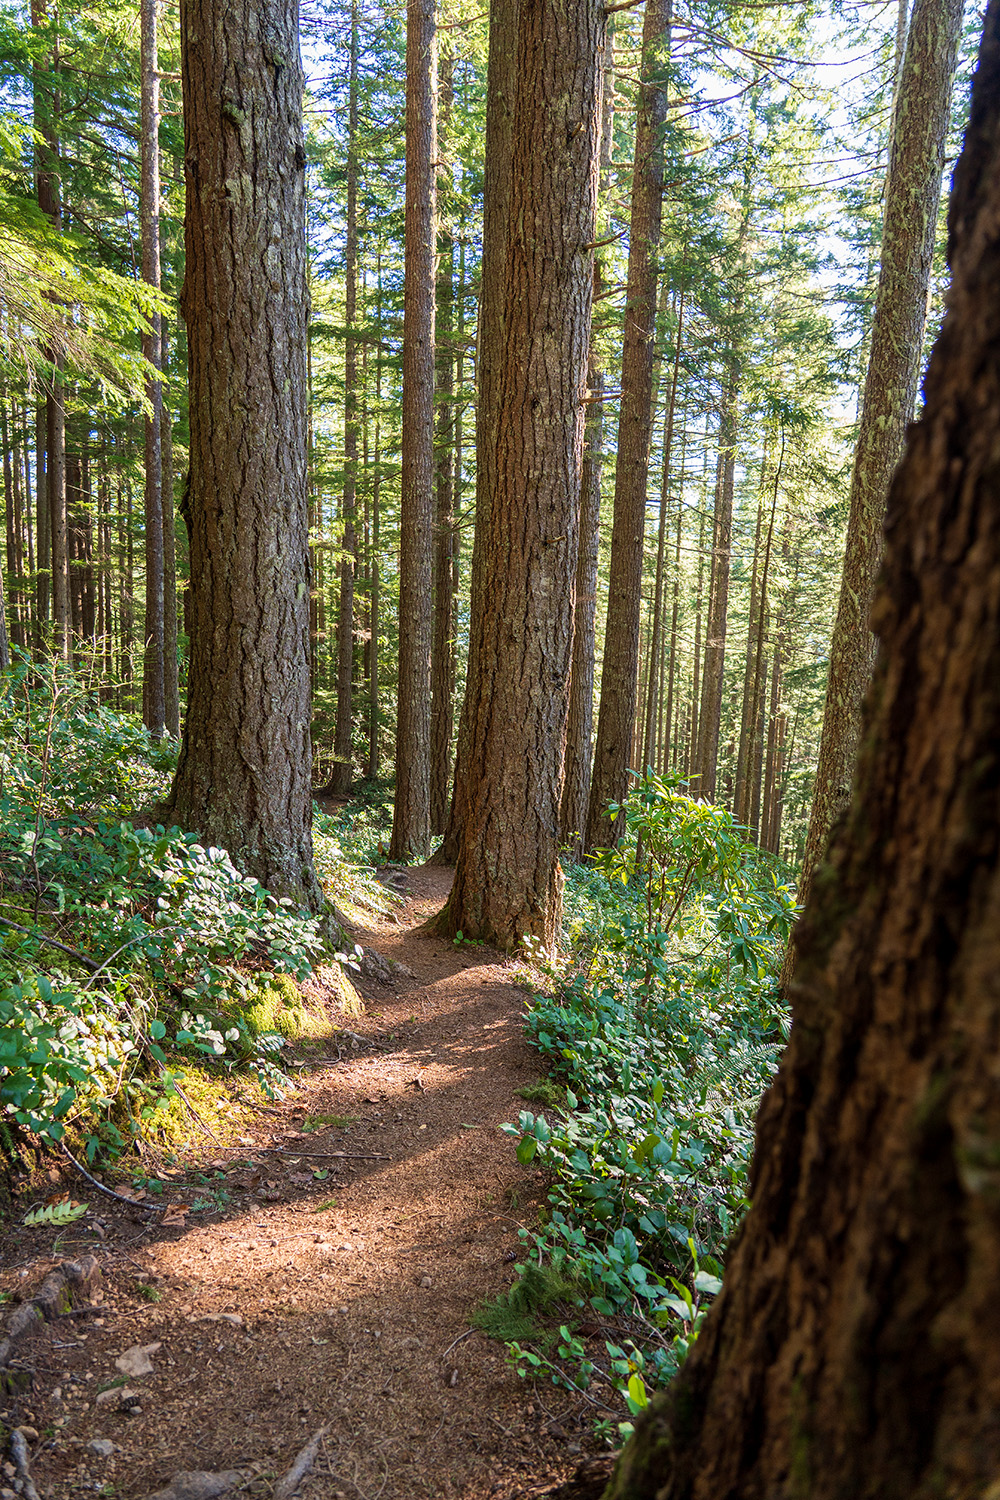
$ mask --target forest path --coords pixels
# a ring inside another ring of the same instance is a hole
[[[251,1481],[244,1493],[265,1498],[314,1430],[330,1424],[300,1496],[370,1500],[531,1495],[570,1472],[585,1447],[589,1412],[561,1391],[535,1392],[505,1366],[503,1347],[468,1329],[472,1307],[509,1285],[519,1223],[531,1223],[538,1180],[519,1165],[499,1125],[518,1116],[517,1090],[540,1075],[539,1060],[523,1040],[517,969],[493,950],[452,944],[418,930],[448,894],[450,871],[425,866],[408,872],[407,900],[399,917],[357,936],[414,973],[393,988],[367,984],[364,1018],[337,1021],[357,1034],[341,1061],[314,1066],[271,1115],[259,1116],[238,1157],[205,1145],[201,1166],[222,1172],[233,1201],[210,1219],[193,1214],[185,1227],[148,1226],[148,1215],[105,1213],[109,1239],[100,1253],[107,1306],[105,1318],[54,1324],[34,1345],[35,1389],[17,1415],[43,1433],[32,1466],[41,1495],[146,1497],[178,1470],[244,1470]],[[96,1404],[95,1394],[116,1375],[115,1358],[133,1346],[154,1345],[152,1374],[128,1384],[140,1396],[141,1414],[124,1411],[117,1396]],[[351,1123],[301,1132],[303,1122],[325,1114]],[[99,1438],[115,1443],[115,1452],[102,1458],[87,1445]],[[364,1153],[368,1160],[311,1155],[324,1152]],[[65,1417],[51,1447],[44,1430]]]

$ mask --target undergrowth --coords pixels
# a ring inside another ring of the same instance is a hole
[[[645,1402],[647,1388],[669,1380],[690,1347],[721,1278],[726,1245],[747,1207],[747,1179],[756,1110],[787,1034],[788,1020],[777,994],[775,970],[795,913],[792,891],[775,861],[751,845],[726,811],[685,795],[676,783],[646,775],[625,805],[626,836],[618,848],[567,872],[568,963],[548,970],[549,985],[530,1004],[526,1030],[550,1068],[549,1088],[565,1094],[504,1128],[517,1139],[518,1159],[542,1168],[549,1181],[547,1213],[539,1230],[522,1233],[530,1258],[518,1270],[544,1265],[576,1284],[582,1313],[631,1330],[625,1346],[610,1338],[595,1366],[570,1320],[560,1328],[559,1356],[520,1333],[507,1340],[518,1369],[581,1390],[603,1379],[635,1415]]]
[[[283,1083],[280,1053],[287,1042],[316,1030],[298,988],[323,948],[320,922],[274,896],[234,866],[228,854],[175,827],[145,826],[144,809],[163,798],[169,787],[177,746],[152,740],[136,717],[104,706],[83,675],[58,661],[42,665],[20,656],[0,678],[0,1104],[4,1125],[0,1147],[11,1149],[10,1126],[43,1141],[79,1140],[89,1159],[116,1154],[139,1135],[170,1134],[181,1068],[189,1066],[221,1079],[248,1071],[267,1093]],[[332,835],[319,828],[320,873],[329,888],[358,885],[358,900],[382,900],[372,874],[358,876]]]

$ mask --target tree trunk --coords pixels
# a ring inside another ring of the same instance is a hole
[[[651,665],[647,690],[644,741],[641,771],[654,767],[656,760],[656,735],[657,711],[662,708],[663,610],[663,581],[674,425],[684,319],[684,289],[679,294],[674,361],[664,434],[652,627],[650,650]]]
[[[16,605],[17,594],[15,581],[17,574],[15,532],[15,515],[12,440],[12,423],[9,419],[9,409],[4,388],[0,401],[0,441],[2,445],[3,489],[6,537],[7,605],[10,615],[10,629],[7,628],[5,616],[2,627],[4,634],[3,644],[5,649],[10,638],[18,644]],[[3,581],[0,577],[0,595],[3,595]],[[0,666],[5,666],[7,662],[0,662]]]
[[[852,806],[799,928],[791,1040],[758,1117],[750,1210],[727,1266],[724,1287],[677,1380],[642,1416],[607,1493],[614,1500],[925,1500],[992,1495],[1000,1472],[1000,1347],[998,1169],[1000,1037],[996,976],[1000,958],[1000,604],[1000,492],[995,458],[1000,429],[1000,3],[991,0],[965,147],[957,169],[950,219],[952,294],[925,384],[925,416],[912,433],[889,497],[882,582],[873,613],[880,649]]]
[[[672,0],[646,0],[642,46],[642,69],[634,157],[628,277],[607,614],[596,742],[584,845],[586,850],[613,845],[621,833],[622,816],[609,817],[608,803],[620,804],[627,793],[629,758],[636,713],[639,627],[648,468],[652,415],[652,372],[656,310],[657,258],[663,197],[663,136],[667,104],[666,64],[669,58]]]
[[[53,363],[53,372],[46,397],[46,469],[51,547],[53,645],[57,653],[68,660],[71,647],[71,622],[69,578],[66,455],[65,386],[62,377],[62,356],[56,353]]]
[[[33,647],[36,653],[42,653],[45,637],[45,627],[48,621],[51,601],[51,535],[48,497],[47,452],[47,402],[38,402],[35,413],[35,446],[36,570],[35,607]]]
[[[432,633],[432,575],[434,472],[434,283],[435,261],[436,65],[435,0],[407,0],[406,170],[402,465],[399,596],[399,648],[394,817],[389,858],[398,861],[427,858],[430,838],[430,664]]]
[[[696,762],[699,731],[701,648],[704,596],[704,556],[706,513],[705,508],[705,474],[703,473],[701,500],[699,511],[698,558],[695,609],[695,628],[692,669],[692,685],[685,773],[689,783],[689,790],[697,794],[695,783],[697,772]],[[708,431],[706,428],[705,461],[706,468],[708,461]]]
[[[375,409],[373,456],[371,568],[370,599],[371,672],[369,682],[367,779],[372,780],[378,776],[380,763],[379,746],[379,711],[380,563],[381,486],[381,470],[380,421],[382,382],[382,347],[379,341],[376,352]],[[381,327],[381,262],[379,258],[377,265],[376,326]]]
[[[184,0],[181,17],[186,179],[184,316],[188,332],[190,404],[191,655],[187,712],[178,768],[168,810],[173,818],[229,851],[233,861],[270,888],[315,908],[322,900],[311,857],[306,434],[306,307],[302,74],[298,48],[297,6],[265,0]]]
[[[164,643],[164,699],[166,732],[176,741],[180,736],[180,715],[176,567],[172,414],[169,400],[163,400],[161,407],[160,427],[161,437],[161,494],[163,557]],[[167,320],[163,318],[161,329],[160,370],[165,380],[169,369],[169,329]]]
[[[604,372],[596,365],[596,351],[592,339],[588,367],[588,399],[582,467],[577,566],[574,591],[573,648],[560,826],[563,843],[569,846],[568,858],[576,863],[580,860],[590,784],[592,749],[596,592],[599,556],[601,471],[603,462],[603,400]],[[595,293],[599,287],[599,276],[595,274]]]
[[[739,385],[739,366],[735,351],[731,350],[719,430],[720,443],[715,496],[712,561],[705,639],[696,767],[692,774],[697,795],[711,802],[715,800],[723,689],[728,606],[736,452],[737,405]]]
[[[453,584],[453,553],[455,536],[454,281],[455,242],[451,224],[442,222],[438,237],[438,266],[436,286],[436,332],[435,377],[437,414],[436,435],[436,507],[434,537],[434,610],[431,675],[431,739],[430,816],[432,833],[443,834],[448,814],[448,788],[453,724],[455,607]],[[452,109],[454,100],[452,55],[448,50],[441,57],[439,81],[439,162],[442,199],[450,209],[447,196],[450,173],[448,166]]]
[[[875,647],[868,622],[881,553],[882,528],[889,485],[900,456],[917,395],[953,76],[963,12],[962,0],[915,0],[896,99],[875,316],[852,479],[846,548],[838,610],[831,644],[829,674],[813,802],[799,886],[799,900],[805,902],[835,819],[846,809],[859,742],[861,704],[871,673]],[[790,982],[795,951],[790,945],[781,984]]]
[[[145,577],[143,719],[154,739],[162,736],[166,726],[164,658],[164,553],[161,432],[162,386],[159,376],[161,356],[161,316],[155,313],[142,337],[142,353],[155,372],[147,382],[146,397],[151,409],[145,420],[144,483],[145,507]],[[141,173],[140,216],[142,277],[146,285],[160,289],[160,256],[159,87],[157,33],[157,0],[140,0],[141,71]]]
[[[674,553],[674,568],[669,646],[669,663],[667,671],[667,686],[664,719],[665,723],[665,739],[662,745],[658,769],[661,775],[674,769],[679,735],[674,734],[673,725],[675,710],[680,705],[675,703],[675,686],[678,674],[679,640],[678,624],[679,618],[681,568],[681,554],[684,502],[684,463],[687,433],[685,412],[684,450],[682,450],[682,465],[678,493],[676,529]]]
[[[763,524],[764,492],[768,461],[768,445],[765,437],[758,497],[748,615],[747,640],[744,667],[742,712],[735,781],[733,812],[736,823],[747,824],[748,776],[752,730],[752,707],[755,676],[755,660],[754,647],[757,637],[757,616],[759,604],[760,550]]]
[[[437,926],[445,934],[463,933],[509,950],[530,936],[551,952],[560,926],[562,878],[558,860],[560,803],[572,641],[573,580],[576,568],[585,385],[589,342],[599,134],[599,67],[604,31],[603,0],[583,0],[573,8],[544,0],[521,7],[517,54],[517,95],[511,155],[510,219],[503,287],[505,316],[503,354],[493,391],[497,411],[485,419],[496,424],[496,489],[485,538],[480,651],[471,693],[470,756],[466,811],[452,893]]]
[[[357,476],[359,439],[357,309],[358,253],[358,73],[359,27],[358,0],[352,0],[350,19],[345,270],[345,349],[343,530],[338,623],[337,694],[333,766],[326,791],[334,795],[345,795],[352,781],[354,641],[354,587],[357,558]]]
[[[484,617],[483,584],[487,530],[495,484],[498,407],[495,390],[503,354],[504,309],[503,282],[507,242],[519,0],[490,0],[484,170],[482,252],[477,343],[476,476],[476,510],[470,586],[470,618],[466,687],[459,723],[451,807],[440,850],[435,858],[443,863],[454,863],[458,856],[461,833],[467,810],[467,782],[473,702],[470,692],[479,679],[479,630]]]

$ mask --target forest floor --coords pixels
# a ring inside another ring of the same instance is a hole
[[[32,1475],[41,1496],[59,1500],[97,1494],[136,1500],[162,1488],[177,1470],[244,1471],[243,1494],[267,1497],[313,1433],[325,1427],[312,1469],[296,1493],[326,1500],[409,1500],[413,1496],[511,1499],[539,1494],[599,1449],[589,1434],[593,1410],[569,1392],[527,1385],[506,1365],[504,1347],[469,1329],[472,1308],[512,1284],[519,1225],[530,1227],[543,1187],[538,1173],[520,1166],[500,1124],[518,1117],[518,1090],[538,1079],[541,1062],[522,1037],[523,990],[516,965],[489,949],[445,942],[420,929],[446,898],[450,871],[430,867],[411,870],[399,916],[356,936],[413,973],[390,986],[361,981],[367,1011],[359,1020],[330,1013],[330,1042],[273,1109],[241,1120],[236,1146],[223,1149],[204,1138],[173,1167],[170,1195],[206,1178],[213,1203],[177,1223],[101,1197],[74,1176],[59,1185],[90,1205],[100,1233],[67,1231],[12,1229],[0,1244],[0,1290],[24,1300],[60,1259],[95,1253],[103,1277],[99,1315],[73,1316],[40,1327],[14,1361],[34,1377],[21,1397],[0,1399],[5,1423],[27,1427]],[[151,1373],[124,1381],[115,1363],[126,1351],[148,1348]]]

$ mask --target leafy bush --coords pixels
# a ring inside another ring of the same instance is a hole
[[[648,1344],[640,1367],[633,1355],[609,1354],[608,1378],[615,1382],[615,1361],[632,1361],[621,1389],[633,1411],[640,1368],[654,1384],[672,1374],[697,1330],[706,1300],[717,1290],[726,1243],[743,1215],[756,1105],[774,1070],[788,1024],[773,973],[794,916],[794,898],[775,862],[749,844],[726,811],[685,796],[676,784],[648,775],[625,805],[626,836],[618,850],[604,852],[590,870],[568,872],[569,910],[583,964],[575,973],[553,974],[553,992],[532,1001],[527,1022],[529,1037],[548,1060],[551,1079],[566,1087],[566,1103],[504,1127],[518,1142],[518,1158],[542,1167],[549,1176],[549,1220],[533,1238],[534,1253],[583,1280],[596,1313],[636,1319]]]
[[[227,854],[178,829],[136,827],[119,815],[166,791],[174,750],[154,745],[138,721],[99,705],[82,680],[61,662],[40,669],[21,658],[0,680],[0,1106],[29,1132],[59,1140],[69,1120],[105,1116],[117,1100],[119,1122],[132,1132],[170,1097],[170,1055],[193,1055],[221,1068],[250,1064],[266,1087],[278,1075],[275,1063],[285,1026],[269,1026],[264,1011],[276,1009],[272,988],[306,976],[321,945],[320,926],[234,867]],[[126,1139],[106,1120],[88,1137],[88,1153]]]

